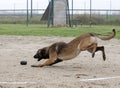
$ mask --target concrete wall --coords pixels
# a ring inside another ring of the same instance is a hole
[[[54,0],[54,4],[53,11],[54,15],[53,13],[53,26],[66,26],[66,8],[67,4],[66,0]]]

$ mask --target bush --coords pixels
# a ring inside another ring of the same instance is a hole
[[[120,25],[120,18],[118,15],[116,18],[116,15],[112,15],[108,17],[110,18],[106,18],[106,15],[94,14],[92,14],[91,19],[91,24],[108,24],[112,25],[110,24]],[[74,18],[73,20],[77,22],[77,24],[86,24],[84,25],[90,24],[90,15],[88,14],[76,14],[75,13]]]
[[[83,14],[81,15],[74,15],[74,20],[78,20],[77,21],[79,20],[80,24],[89,24],[90,22],[90,15],[88,14]],[[102,24],[106,21],[99,15],[94,15],[96,14],[93,15],[92,13],[91,19],[91,23],[94,24]]]

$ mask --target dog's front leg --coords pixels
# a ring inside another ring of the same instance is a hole
[[[40,67],[47,66],[51,66],[51,64],[53,64],[56,60],[57,59],[51,58],[46,61],[44,62],[46,63],[40,64],[36,64],[30,66],[32,67]]]
[[[55,63],[55,62],[57,59],[57,53],[55,49],[54,48],[50,50],[49,53],[50,53],[49,58],[46,62],[41,65],[40,66],[40,67],[47,66],[51,66],[51,64]]]
[[[46,62],[45,60],[45,63],[36,65],[32,65],[32,67],[38,67],[49,66],[54,63],[57,59],[57,54],[55,50],[53,49],[52,48],[49,52],[50,54],[49,58]]]
[[[57,60],[55,59],[48,59],[45,63],[41,64],[40,67],[47,66],[51,66],[51,64],[52,64]]]
[[[51,64],[52,64],[57,60],[55,59],[48,59],[48,60],[44,62],[46,63],[40,64],[36,64],[30,66],[32,67],[40,67],[47,66],[51,66]]]

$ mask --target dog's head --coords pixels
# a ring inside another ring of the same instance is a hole
[[[37,60],[39,61],[43,59],[48,59],[49,57],[48,48],[44,47],[46,48],[39,49],[35,55],[34,56],[35,59],[39,59]]]

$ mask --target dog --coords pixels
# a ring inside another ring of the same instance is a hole
[[[106,59],[106,57],[105,53],[104,46],[98,46],[97,38],[101,39],[102,40],[109,40],[113,38],[116,34],[116,33],[115,29],[113,29],[111,34],[105,35],[103,35],[95,33],[87,33],[83,34],[69,42],[70,43],[61,42],[57,42],[47,47],[45,47],[41,49],[40,48],[34,56],[34,58],[38,60],[39,61],[43,59],[48,59],[42,64],[36,64],[30,66],[35,67],[37,67],[50,66],[57,63],[61,62],[65,60],[69,60],[74,58],[79,55],[80,52],[83,51],[87,50],[88,52],[92,53],[92,59],[95,55],[95,52],[100,51],[102,51],[102,55],[104,62]]]

